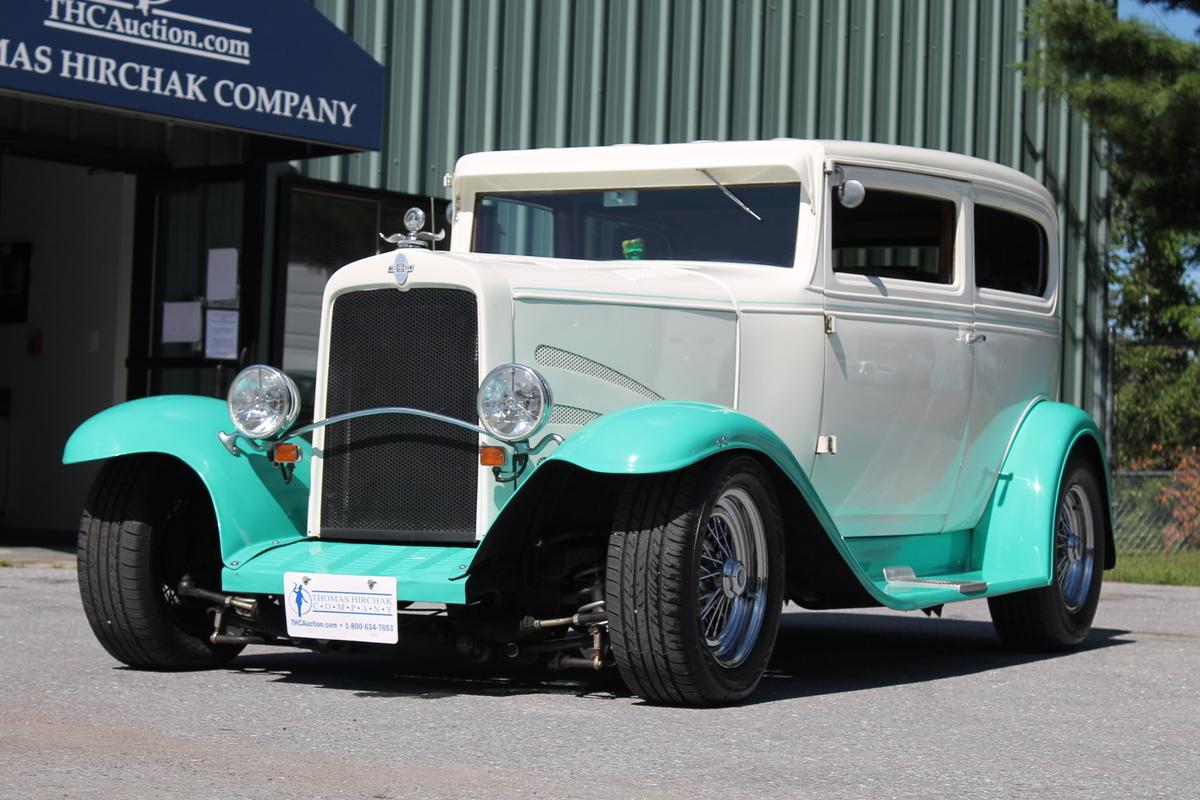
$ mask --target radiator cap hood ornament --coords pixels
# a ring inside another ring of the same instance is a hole
[[[398,249],[411,248],[427,248],[429,243],[442,241],[445,237],[445,230],[435,233],[422,230],[426,221],[425,213],[419,208],[413,206],[405,214],[403,220],[407,232],[402,234],[398,233],[386,235],[381,232],[380,236],[383,240],[396,245]]]

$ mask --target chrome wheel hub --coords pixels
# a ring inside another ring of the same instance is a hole
[[[1073,533],[1067,535],[1066,546],[1066,554],[1069,561],[1073,563],[1079,560],[1082,556],[1082,539]]]
[[[747,573],[741,562],[734,559],[729,559],[724,563],[721,586],[725,596],[730,599],[741,596],[745,591],[747,584]]]
[[[699,629],[705,643],[718,664],[727,668],[737,667],[747,659],[754,647],[765,617],[768,595],[766,580],[768,569],[765,527],[757,506],[748,492],[740,488],[729,488],[718,498],[700,532],[701,537],[697,593]]]

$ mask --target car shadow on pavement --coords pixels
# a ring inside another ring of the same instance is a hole
[[[1072,651],[1046,653],[1018,652],[1003,647],[990,621],[927,618],[919,615],[819,612],[784,615],[772,660],[759,688],[747,703],[833,694],[923,682],[1002,669],[1030,663],[1077,656],[1086,651],[1132,643],[1131,639],[1120,638],[1130,631],[1094,627],[1083,644]]]
[[[808,612],[784,615],[774,654],[761,684],[745,705],[923,682],[1002,669],[1023,664],[1078,655],[1086,651],[1132,643],[1125,630],[1094,628],[1082,647],[1065,653],[1017,653],[1003,648],[990,622],[863,613]],[[321,653],[280,649],[248,652],[231,662],[229,669],[250,674],[269,674],[279,681],[353,692],[356,697],[437,699],[462,695],[503,696],[530,694],[568,694],[591,699],[614,699],[631,697],[614,669],[595,674],[582,671],[558,672],[501,662],[473,666],[457,661],[400,658],[390,655]]]
[[[497,697],[530,694],[564,694],[601,699],[613,699],[629,695],[615,670],[593,674],[577,670],[558,671],[501,662],[478,665],[440,659],[413,660],[389,655],[321,653],[278,650],[270,653],[254,652],[237,657],[227,668],[243,672],[272,674],[279,682],[304,684],[353,692],[356,697],[436,699],[465,695]]]

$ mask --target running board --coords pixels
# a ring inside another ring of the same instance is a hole
[[[907,566],[884,567],[883,574],[886,583],[890,586],[937,589],[953,589],[962,594],[975,594],[987,591],[988,585],[986,581],[976,580],[946,580],[927,578],[918,578],[912,568]]]

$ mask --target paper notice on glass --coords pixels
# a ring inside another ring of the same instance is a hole
[[[238,336],[239,312],[235,310],[208,309],[205,313],[205,357],[211,359],[237,360],[238,356]]]
[[[162,317],[162,343],[199,343],[201,339],[201,302],[164,302]]]
[[[208,250],[207,265],[207,279],[206,298],[209,302],[231,300],[237,300],[237,289],[238,251],[234,248],[214,248]]]

